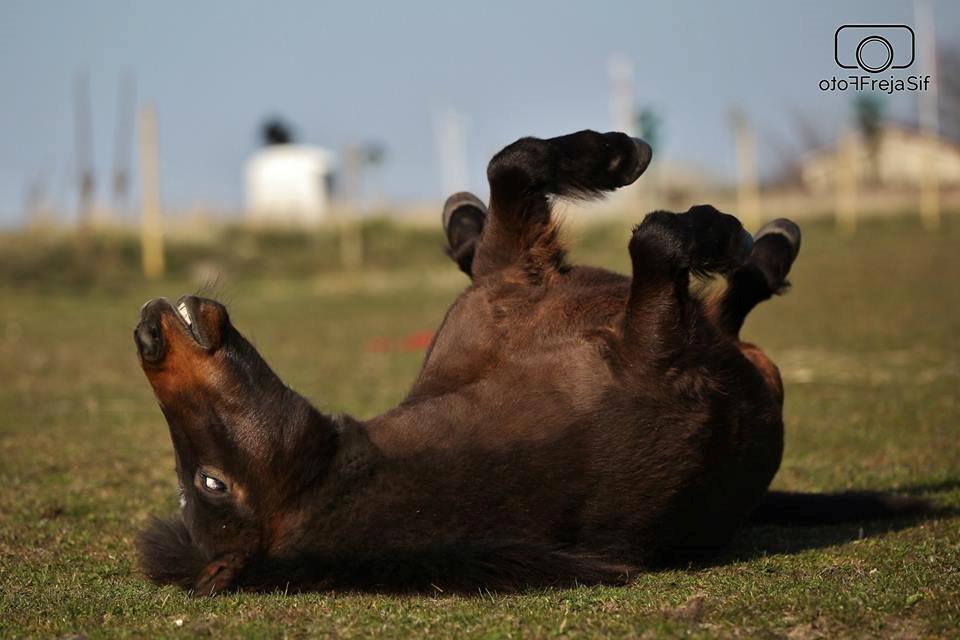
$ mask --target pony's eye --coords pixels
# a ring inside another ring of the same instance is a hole
[[[223,493],[227,491],[227,487],[225,483],[214,477],[201,472],[200,473],[200,478],[203,488],[212,493]]]

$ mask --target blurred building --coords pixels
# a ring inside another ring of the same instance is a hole
[[[916,128],[902,125],[885,125],[872,144],[860,136],[852,143],[853,168],[857,181],[861,183],[872,183],[889,187],[919,187],[923,182],[926,171],[937,171],[939,185],[946,187],[960,186],[960,144],[947,138],[931,138]],[[836,147],[815,151],[804,159],[801,169],[803,183],[813,191],[822,191],[833,188],[836,177],[842,172],[841,165],[843,158]]]
[[[259,150],[247,162],[245,172],[246,197],[245,202],[249,219],[259,223],[271,223],[315,225],[326,220],[330,212],[331,189],[335,160],[333,153],[322,148],[301,144],[288,143],[284,144],[271,144]]]

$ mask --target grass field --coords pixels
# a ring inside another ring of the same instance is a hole
[[[183,267],[175,280],[147,284],[130,277],[109,279],[109,286],[72,286],[68,274],[7,274],[0,288],[0,637],[288,636],[489,638],[524,637],[960,637],[960,517],[816,528],[754,528],[744,532],[714,565],[644,574],[629,586],[537,591],[516,595],[390,597],[347,594],[237,594],[193,600],[174,588],[155,588],[138,574],[133,546],[134,533],[150,514],[176,511],[176,483],[167,428],[136,361],[131,333],[141,302],[158,295],[175,297],[198,288]],[[926,234],[913,219],[867,223],[854,237],[839,237],[827,223],[808,224],[790,294],[757,308],[744,331],[780,364],[787,386],[785,460],[774,486],[794,490],[884,489],[928,497],[943,507],[960,507],[960,221],[950,217],[940,234]],[[368,417],[399,401],[419,367],[421,352],[370,348],[435,326],[465,278],[433,250],[441,244],[439,230],[410,244],[418,253],[407,262],[401,254],[351,277],[329,269],[316,276],[258,278],[253,270],[225,276],[218,291],[235,321],[287,381],[323,408]],[[627,225],[590,227],[574,233],[575,255],[585,261],[626,268]]]

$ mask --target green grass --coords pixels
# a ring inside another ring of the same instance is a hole
[[[131,273],[129,256],[110,277],[72,282],[69,250],[56,249],[58,268],[28,255],[27,241],[7,236],[3,245],[22,247],[17,269],[0,270],[0,321],[0,637],[206,636],[469,637],[919,637],[960,635],[960,517],[807,529],[763,528],[746,530],[713,566],[644,574],[629,586],[539,591],[517,595],[391,597],[344,594],[238,594],[193,600],[174,588],[154,588],[137,573],[133,548],[134,533],[150,514],[176,511],[174,464],[164,420],[136,363],[131,334],[139,306],[147,298],[197,290],[189,278],[191,261],[203,258],[174,246],[175,280],[147,284]],[[877,220],[847,239],[824,223],[808,224],[790,294],[757,308],[744,331],[781,365],[787,388],[787,449],[776,487],[800,490],[887,489],[927,496],[943,507],[960,507],[960,220],[948,218],[941,234],[925,234],[913,220]],[[240,265],[223,281],[219,295],[229,304],[233,319],[288,382],[324,408],[368,417],[398,402],[418,369],[421,353],[371,351],[368,342],[379,336],[398,338],[436,325],[465,279],[433,252],[440,244],[440,233],[407,232],[407,241],[396,246],[381,238],[371,269],[350,276],[317,266],[319,275],[277,279],[288,256],[301,274],[321,240],[260,242],[253,254],[270,264],[270,279]],[[627,223],[583,229],[574,234],[582,261],[626,268]],[[42,270],[24,275],[29,263]]]

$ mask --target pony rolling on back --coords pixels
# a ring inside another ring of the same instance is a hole
[[[621,134],[584,131],[552,139],[523,138],[503,149],[489,163],[490,207],[468,193],[452,195],[443,212],[449,254],[472,282],[450,307],[426,354],[420,374],[400,406],[369,420],[324,414],[283,383],[233,324],[224,306],[208,298],[156,299],[143,306],[134,334],[139,358],[170,428],[181,494],[181,513],[169,520],[153,520],[139,538],[142,564],[149,579],[206,594],[232,589],[512,589],[541,585],[623,581],[640,569],[710,558],[754,514],[771,520],[837,517],[829,501],[766,492],[781,460],[783,387],[777,369],[760,348],[740,341],[739,330],[752,307],[782,290],[800,246],[800,229],[788,220],[773,221],[752,237],[734,217],[702,205],[681,213],[655,212],[646,216],[628,239],[632,276],[568,263],[550,207],[553,197],[590,198],[632,183],[644,172],[652,156],[648,144]],[[851,516],[885,515],[922,509],[921,502],[882,496],[840,496]],[[722,293],[704,301],[690,294],[690,276],[721,275],[727,282]]]

